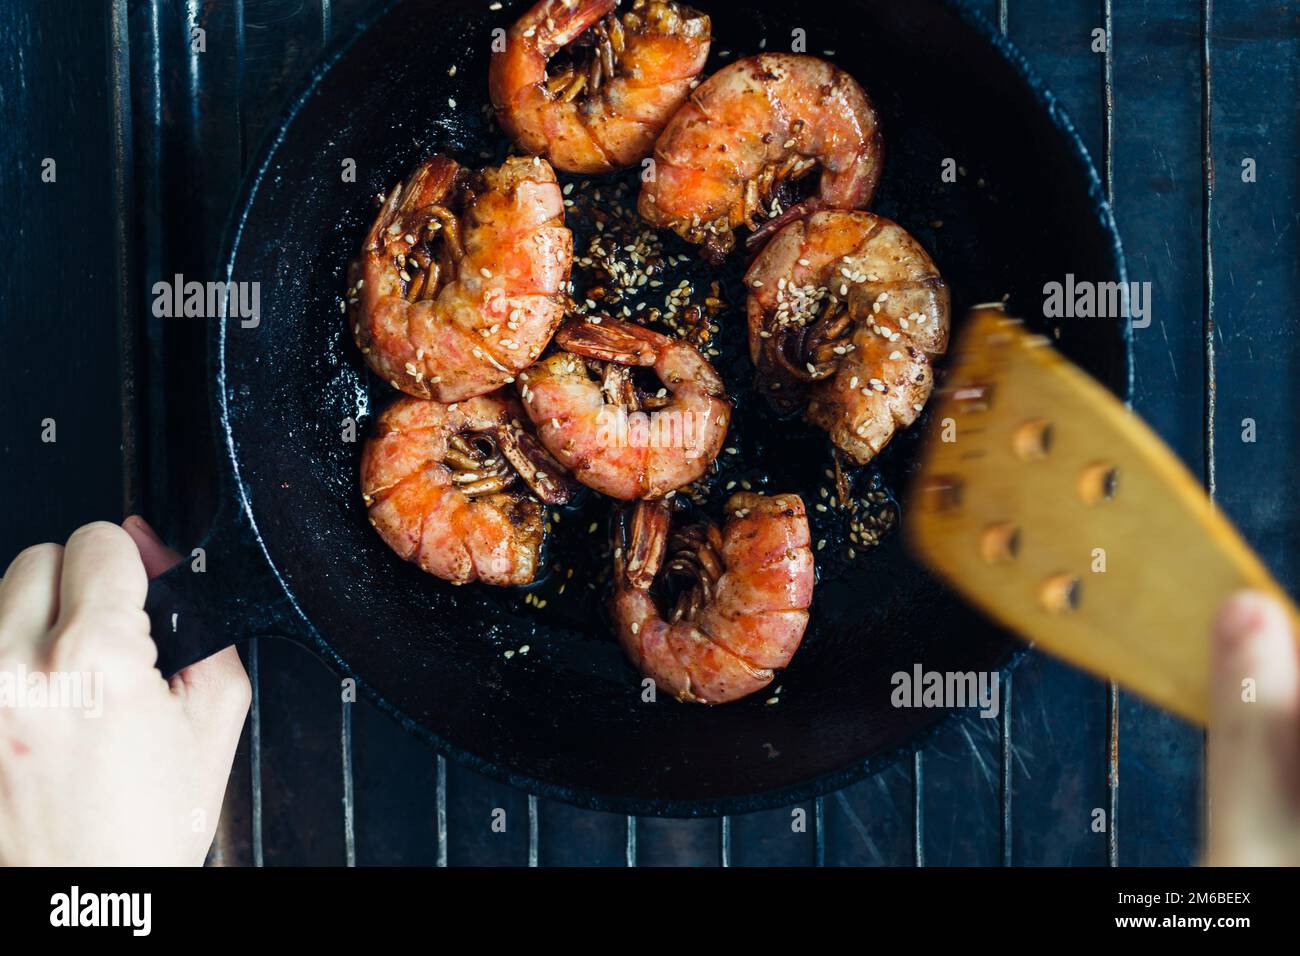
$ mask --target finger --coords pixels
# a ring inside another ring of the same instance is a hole
[[[59,610],[49,649],[51,664],[61,669],[133,669],[141,665],[152,669],[157,653],[143,606],[147,589],[147,576],[135,543],[123,529],[108,522],[96,522],[77,529],[65,545],[59,593]]]
[[[58,613],[59,584],[63,557],[63,546],[47,543],[28,548],[15,557],[0,583],[0,653],[14,653],[25,657],[41,644],[44,636],[53,626]]]
[[[1268,854],[1272,833],[1280,836],[1285,827],[1300,757],[1300,664],[1292,628],[1285,609],[1272,598],[1257,592],[1238,592],[1226,602],[1215,623],[1212,646],[1211,719],[1207,758],[1211,807],[1210,849],[1221,859],[1263,862],[1257,854]]]
[[[60,594],[60,620],[81,609],[106,610],[139,609],[143,607],[147,589],[147,577],[137,548],[130,535],[116,525],[106,522],[95,522],[77,529],[69,539],[65,549]]]
[[[122,523],[122,527],[135,543],[149,579],[157,577],[181,560],[180,555],[166,545],[148,523],[140,515],[132,515]]]

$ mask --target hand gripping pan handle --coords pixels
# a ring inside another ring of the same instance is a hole
[[[301,630],[300,620],[266,563],[255,540],[255,534],[241,510],[232,504],[222,506],[207,537],[191,555],[150,582],[144,610],[150,617],[152,635],[158,647],[158,668],[167,679],[186,667],[240,641],[257,636],[297,636]]]

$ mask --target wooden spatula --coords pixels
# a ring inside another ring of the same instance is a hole
[[[1203,725],[1208,719],[1209,631],[1219,604],[1234,590],[1246,586],[1272,593],[1286,603],[1295,621],[1300,615],[1264,566],[1162,440],[1109,392],[999,308],[983,307],[972,312],[950,358],[944,385],[935,395],[928,438],[904,524],[910,546],[973,604],[1042,648],[1089,671],[1114,680],[1184,718]]]

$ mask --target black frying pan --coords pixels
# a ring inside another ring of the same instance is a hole
[[[181,566],[156,582],[149,601],[165,664],[172,670],[234,640],[261,635],[288,636],[312,649],[417,735],[454,759],[533,792],[595,808],[645,814],[704,815],[781,806],[843,786],[909,752],[944,714],[890,706],[890,675],[915,665],[940,671],[996,669],[1011,663],[1016,643],[945,590],[903,552],[897,533],[851,564],[824,554],[809,632],[781,684],[779,706],[754,698],[716,708],[641,701],[641,683],[610,636],[595,588],[535,613],[512,591],[446,585],[396,558],[368,526],[356,484],[360,446],[340,439],[345,417],[366,424],[394,396],[388,386],[370,379],[337,311],[345,270],[374,214],[373,199],[428,154],[442,150],[475,165],[504,155],[505,143],[483,116],[491,30],[518,16],[523,0],[494,13],[483,0],[408,0],[391,4],[339,44],[310,78],[264,146],[244,188],[224,245],[221,277],[261,283],[260,325],[245,329],[234,316],[215,324],[212,334],[212,396],[224,453],[225,501],[208,541],[205,574]],[[1125,279],[1119,240],[1096,173],[1069,122],[1020,57],[982,18],[957,3],[886,0],[800,4],[755,0],[741,6],[698,0],[715,24],[711,71],[734,55],[789,47],[793,28],[805,30],[811,54],[830,48],[872,95],[885,123],[886,167],[873,210],[902,222],[930,250],[953,289],[954,314],[1008,292],[1019,315],[1040,316],[1044,282]],[[734,311],[725,317],[723,372],[737,388],[733,467],[768,489],[813,495],[829,460],[824,439],[798,423],[775,420],[744,388],[743,307],[734,265],[722,275]],[[1128,332],[1121,320],[1061,320],[1060,346],[1121,397],[1130,385]],[[901,488],[915,451],[916,429],[896,440],[860,480]],[[601,506],[590,501],[561,525],[574,530]],[[940,179],[945,157],[966,171],[954,185]],[[343,159],[357,160],[357,183],[342,181]],[[566,552],[598,559],[593,539]]]

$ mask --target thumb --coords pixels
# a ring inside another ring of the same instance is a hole
[[[121,525],[136,545],[150,580],[156,577],[181,560],[179,554],[167,546],[147,522],[140,515],[131,515]]]
[[[1211,652],[1211,721],[1207,752],[1208,795],[1210,802],[1210,859],[1220,863],[1266,863],[1287,834],[1295,813],[1297,768],[1300,752],[1300,667],[1294,633],[1286,610],[1278,601],[1260,592],[1242,591],[1228,598],[1215,621]]]

